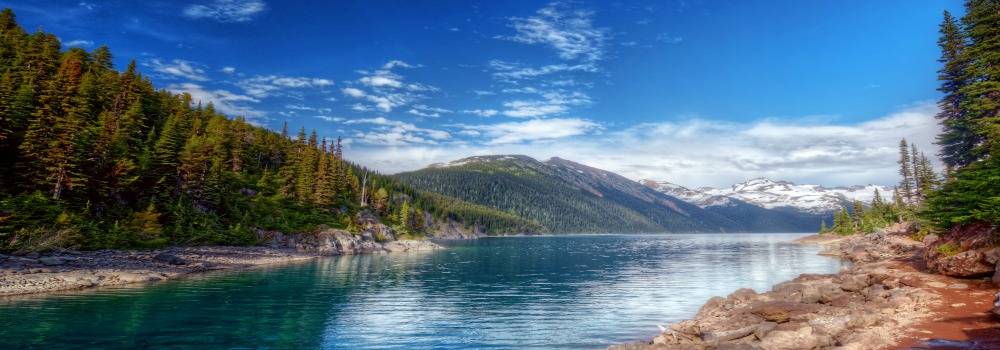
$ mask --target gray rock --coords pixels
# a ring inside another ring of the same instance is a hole
[[[997,261],[996,265],[995,266],[995,271],[992,277],[992,281],[994,285],[1000,287],[1000,261]]]
[[[63,258],[50,256],[48,257],[43,257],[38,259],[39,262],[47,266],[57,266],[62,265],[66,262],[62,259]]]
[[[184,259],[179,257],[172,252],[167,251],[160,253],[153,257],[153,260],[156,261],[173,265],[184,265],[188,262]]]
[[[1000,292],[996,292],[998,293],[995,296],[994,305],[993,303],[992,313],[996,316],[1000,316]]]
[[[702,334],[702,338],[706,343],[713,344],[718,344],[727,341],[742,338],[752,334],[758,327],[758,325],[752,325],[731,330],[706,332]]]

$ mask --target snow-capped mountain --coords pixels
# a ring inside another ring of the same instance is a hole
[[[725,188],[704,187],[696,189],[691,189],[664,181],[643,180],[642,183],[663,193],[677,197],[702,207],[729,205],[728,198],[736,199],[769,209],[782,208],[789,208],[808,213],[822,214],[832,212],[856,199],[868,204],[873,200],[876,189],[885,200],[891,196],[891,188],[875,185],[843,187],[826,187],[818,185],[800,185],[785,181],[776,181],[765,178],[757,178]]]

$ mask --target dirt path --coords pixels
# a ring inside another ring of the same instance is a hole
[[[897,344],[889,349],[1000,349],[1000,322],[991,315],[994,298],[999,289],[987,280],[978,280],[956,279],[934,274],[933,280],[925,284],[924,288],[940,296],[941,302],[933,307],[933,317],[912,325],[910,330],[905,332]],[[914,269],[911,265],[903,268]]]

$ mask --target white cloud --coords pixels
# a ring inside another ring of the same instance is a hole
[[[386,70],[390,70],[397,67],[404,68],[416,68],[420,66],[418,65],[412,65],[406,62],[399,60],[392,60],[382,65],[382,69]]]
[[[402,87],[403,83],[391,76],[383,75],[375,75],[373,76],[368,76],[360,78],[359,80],[362,84],[373,87],[388,87],[397,88]]]
[[[260,98],[267,97],[277,92],[288,89],[320,88],[330,86],[335,83],[331,80],[322,78],[304,77],[293,77],[278,75],[260,75],[239,81],[236,85],[242,89],[249,95]]]
[[[494,71],[492,74],[495,79],[507,82],[513,82],[561,73],[570,72],[598,72],[597,66],[591,63],[571,64],[552,64],[539,67],[526,67],[517,63],[508,62],[494,59],[489,62],[489,66]]]
[[[227,66],[225,67],[223,67],[220,71],[227,74],[233,74],[236,72],[236,68],[235,67]]]
[[[164,62],[158,58],[154,58],[149,60],[145,61],[143,65],[151,68],[156,72],[164,74],[168,77],[179,78],[183,78],[196,81],[205,81],[209,80],[205,73],[204,69],[198,64],[190,61],[179,59],[175,59],[168,62]]]
[[[503,123],[492,126],[464,126],[458,134],[474,137],[478,135],[488,137],[483,143],[410,146],[404,149],[358,148],[351,153],[365,164],[388,173],[418,169],[434,162],[443,162],[474,155],[495,154],[524,154],[541,159],[557,156],[616,172],[633,179],[649,178],[666,180],[688,186],[725,186],[759,176],[812,184],[835,185],[875,184],[892,185],[898,181],[896,165],[898,139],[905,137],[930,156],[938,151],[932,142],[940,129],[934,116],[937,110],[933,103],[921,103],[870,121],[851,124],[818,123],[812,118],[797,120],[764,120],[742,123],[698,119],[640,124],[613,131],[602,131],[599,137],[592,136],[596,129],[573,136],[534,140],[518,135],[544,135],[548,132],[560,132],[561,128],[530,124],[555,119],[532,120],[521,123]],[[586,131],[586,120],[570,124]]]
[[[475,130],[491,137],[488,144],[499,144],[518,143],[528,141],[551,140],[586,134],[601,127],[597,124],[588,120],[573,118],[563,119],[539,119],[517,122],[510,122],[470,127],[465,129]]]
[[[63,44],[67,47],[88,47],[94,45],[93,41],[87,40],[73,40],[66,42]]]
[[[204,104],[211,102],[217,110],[231,116],[244,116],[249,118],[262,117],[264,113],[251,107],[243,105],[244,102],[257,103],[261,101],[251,96],[236,94],[226,90],[207,90],[200,85],[192,83],[183,83],[181,84],[172,84],[167,86],[167,90],[176,93],[187,93],[191,95],[194,102],[200,102]]]
[[[341,122],[347,119],[343,118],[330,116],[321,115],[317,115],[312,117],[323,120],[329,122]]]
[[[384,64],[382,68],[371,72],[363,70],[357,71],[363,76],[356,81],[355,86],[343,88],[341,92],[346,96],[367,101],[367,104],[355,103],[352,108],[357,111],[380,111],[386,113],[390,112],[394,109],[411,104],[426,97],[422,93],[437,91],[436,87],[414,82],[405,82],[403,76],[390,71],[394,68],[416,68],[420,66],[397,60],[392,60]],[[411,114],[430,116],[436,112],[422,111],[418,108],[409,110]]]
[[[452,111],[447,109],[435,107],[431,107],[426,105],[419,104],[415,104],[407,113],[423,117],[428,117],[435,118],[440,117],[441,114],[452,113]]]
[[[362,90],[356,88],[348,87],[346,88],[341,89],[341,90],[344,94],[350,97],[357,98],[362,98],[366,96],[366,93]]]
[[[541,100],[520,100],[508,101],[503,104],[506,109],[502,112],[505,116],[517,118],[526,118],[541,117],[562,114],[568,111],[571,106],[586,105],[591,103],[589,96],[580,92],[573,92],[553,91],[543,92],[536,90],[527,90],[533,93],[538,93],[545,99]]]
[[[367,131],[357,131],[354,136],[357,141],[371,145],[396,146],[415,144],[437,144],[442,141],[448,140],[451,136],[448,132],[441,130],[421,128],[411,123],[393,120],[382,117],[358,119],[344,121],[344,124],[366,124],[375,126],[373,130]]]
[[[265,3],[260,0],[214,0],[206,4],[196,4],[190,5],[184,8],[183,13],[186,17],[197,19],[207,18],[222,22],[243,22],[250,21],[260,13],[266,9]]]
[[[472,110],[463,110],[462,113],[470,114],[475,115],[482,117],[491,117],[496,115],[500,112],[494,109],[474,109]]]
[[[585,61],[598,61],[604,54],[604,46],[608,36],[607,30],[594,27],[592,22],[593,12],[570,8],[567,4],[560,2],[554,2],[537,11],[535,16],[523,18],[516,17],[511,19],[511,25],[517,33],[512,36],[503,36],[499,38],[527,44],[540,44],[550,46],[556,50],[560,58],[567,60],[581,59]]]

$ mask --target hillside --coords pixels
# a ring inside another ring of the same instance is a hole
[[[424,169],[395,175],[399,179],[417,188],[441,193],[508,212],[537,221],[553,232],[565,233],[574,232],[747,232],[806,231],[815,230],[819,225],[818,219],[812,227],[792,214],[781,213],[748,205],[716,211],[704,209],[614,173],[558,158],[542,162],[520,154],[471,157],[442,164],[436,164]]]
[[[357,213],[370,210],[403,233],[418,235],[432,233],[438,224],[468,223],[473,231],[491,233],[516,233],[541,231],[539,224],[486,207],[413,189],[392,178],[366,172],[344,158],[339,140],[325,140],[303,129],[294,137],[259,127],[239,116],[224,116],[210,103],[195,100],[191,95],[158,90],[149,78],[138,71],[134,59],[122,72],[113,67],[111,51],[104,46],[88,51],[76,47],[64,51],[57,35],[41,32],[29,34],[18,25],[12,10],[0,12],[0,251],[28,251],[64,247],[88,249],[210,244],[240,245],[257,243],[256,230],[309,231],[325,226],[355,229]]]

